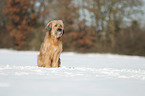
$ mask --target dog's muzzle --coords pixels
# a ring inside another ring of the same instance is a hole
[[[62,29],[57,29],[56,35],[57,34],[58,35],[62,35],[63,33]]]

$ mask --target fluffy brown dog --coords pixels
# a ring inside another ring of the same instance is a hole
[[[54,67],[52,68],[59,67],[60,67],[61,62],[60,61],[60,55],[62,51],[62,42],[61,38],[64,33],[64,26],[62,20],[54,20],[50,22],[49,22],[45,28],[47,32],[46,31],[46,35],[40,49],[40,55],[39,53],[37,62],[39,67],[45,67],[49,68]]]

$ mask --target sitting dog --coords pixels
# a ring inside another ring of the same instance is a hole
[[[64,25],[62,20],[52,20],[54,21],[50,21],[45,28],[46,30],[46,34],[43,42],[40,49],[40,55],[39,53],[37,63],[39,67],[44,67],[49,68],[54,67],[52,68],[60,67],[61,64],[60,59],[60,55],[63,49],[62,48],[62,42],[61,38],[64,33]]]

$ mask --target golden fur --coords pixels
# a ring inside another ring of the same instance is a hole
[[[60,67],[61,62],[60,61],[60,55],[63,49],[62,48],[62,42],[61,38],[63,34],[64,30],[64,26],[62,20],[54,20],[50,22],[49,22],[45,28],[47,31],[43,42],[40,49],[40,55],[39,53],[37,63],[39,67],[45,67],[49,68],[54,67],[52,68],[59,67]]]

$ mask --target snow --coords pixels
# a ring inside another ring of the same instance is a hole
[[[69,53],[62,53],[61,55],[62,67],[58,68],[45,68],[37,67],[37,56],[40,52],[30,51],[19,51],[4,49],[0,49],[0,96],[145,96],[145,57],[135,56],[118,55],[108,54],[100,54],[96,53],[92,54],[80,54],[68,52]]]

